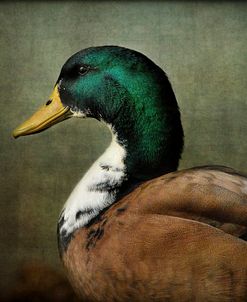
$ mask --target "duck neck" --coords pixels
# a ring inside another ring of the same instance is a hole
[[[112,142],[105,152],[92,166],[74,189],[64,207],[58,224],[59,240],[64,246],[75,230],[85,226],[91,222],[99,213],[111,205],[121,196],[125,194],[139,183],[166,173],[176,170],[177,168],[183,144],[183,132],[180,120],[180,115],[175,97],[169,82],[164,86],[165,90],[148,97],[148,91],[143,88],[141,91],[147,92],[143,95],[135,96],[122,87],[116,91],[115,95],[116,99],[111,99],[112,96],[107,95],[104,100],[101,100],[94,111],[102,113],[95,117],[102,120],[109,125],[113,125],[112,136]],[[89,111],[78,108],[79,116],[87,116]],[[109,78],[111,87],[117,87],[115,82]]]
[[[122,185],[127,179],[125,162],[126,154],[126,149],[118,140],[117,134],[112,131],[112,139],[111,143],[104,153],[99,157],[79,182],[72,192],[64,206],[64,207],[61,213],[58,225],[58,230],[59,244],[66,247],[74,231],[89,224],[102,210],[108,207],[115,202],[118,194]]]

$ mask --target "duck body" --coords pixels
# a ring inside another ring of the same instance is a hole
[[[225,234],[214,228],[184,219],[163,215],[131,215],[132,216],[114,217],[106,215],[103,218],[109,222],[104,226],[98,222],[93,228],[77,230],[74,235],[74,239],[63,256],[63,262],[68,271],[70,281],[78,295],[86,301],[194,301],[220,301],[246,301],[246,275],[247,271],[246,248],[246,242],[237,241],[230,235]],[[128,218],[128,225],[124,222]],[[143,221],[145,221],[145,228],[143,228]],[[129,233],[134,233],[130,238]]]
[[[114,46],[90,48],[76,53],[64,64],[49,101],[35,114],[14,131],[14,137],[39,132],[68,117],[95,118],[106,123],[112,134],[112,142],[103,155],[95,162],[72,192],[62,210],[58,224],[58,238],[60,254],[69,274],[72,285],[80,296],[89,301],[247,301],[247,242],[238,238],[246,234],[247,220],[247,178],[231,169],[223,167],[201,167],[176,172],[183,146],[183,133],[177,101],[166,75],[161,69],[145,56],[132,50]]]
[[[69,273],[70,279],[77,293],[87,301],[242,301],[246,300],[247,270],[247,243],[226,233],[240,235],[246,232],[247,221],[246,194],[242,192],[247,183],[247,178],[240,176],[232,175],[229,170],[223,167],[200,167],[192,169],[171,173],[149,181],[141,185],[132,192],[110,207],[89,225],[76,231],[71,242],[65,250],[60,246],[62,259]],[[246,225],[243,227],[232,228],[235,224]],[[196,180],[197,190],[192,190]]]

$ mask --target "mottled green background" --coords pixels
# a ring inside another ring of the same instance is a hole
[[[88,2],[43,2],[0,2],[1,60],[1,75],[0,79],[1,91],[1,134],[0,151],[1,173],[0,252],[0,284],[4,285],[10,282],[16,268],[26,261],[34,259],[49,263],[56,267],[60,266],[56,245],[56,223],[60,209],[78,180],[109,143],[110,136],[106,128],[94,120],[69,120],[38,135],[22,138],[15,141],[11,136],[11,130],[28,117],[40,105],[47,100],[63,63],[73,53],[88,46],[111,44],[133,48],[144,53],[151,58],[167,72],[173,85],[181,109],[186,145],[180,167],[207,164],[224,164],[247,172],[246,154],[247,150],[246,132],[247,128],[246,72],[247,68],[246,59],[247,5],[243,2],[161,2],[136,2],[132,1],[124,2]]]

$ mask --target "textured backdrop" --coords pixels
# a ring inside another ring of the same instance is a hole
[[[180,167],[207,164],[219,164],[228,165],[247,172],[246,154],[247,150],[246,132],[247,128],[246,72],[247,68],[246,52],[247,6],[244,2],[164,2],[118,1],[90,2],[39,2],[0,2],[0,9],[1,100],[0,107],[1,138],[0,149],[1,174],[0,249],[0,284],[4,285],[10,282],[16,268],[24,262],[36,259],[59,268],[60,264],[56,246],[56,224],[59,211],[76,183],[92,163],[103,151],[109,142],[110,137],[106,128],[95,120],[69,120],[38,135],[21,138],[16,141],[11,137],[11,131],[47,100],[59,73],[61,66],[70,55],[83,48],[95,45],[119,45],[135,49],[144,53],[152,59],[166,71],[171,81],[181,109],[186,144]]]

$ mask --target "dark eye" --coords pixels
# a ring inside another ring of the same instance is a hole
[[[84,75],[89,71],[89,67],[85,65],[81,65],[78,70],[78,72],[80,75]]]

